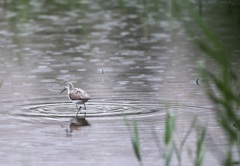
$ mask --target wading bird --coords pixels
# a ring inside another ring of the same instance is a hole
[[[64,89],[60,92],[60,94],[66,90],[68,91],[68,96],[71,101],[75,104],[76,104],[76,107],[78,111],[77,112],[76,116],[77,116],[79,112],[80,112],[82,107],[80,106],[78,109],[78,104],[83,104],[84,106],[85,111],[86,109],[85,103],[89,100],[90,100],[90,96],[83,90],[78,88],[74,88],[73,84],[71,82],[67,82],[65,86],[64,85]]]

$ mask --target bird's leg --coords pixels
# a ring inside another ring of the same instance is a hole
[[[76,116],[77,118],[80,111],[79,109],[76,114]]]
[[[77,112],[76,116],[77,118],[78,114],[81,112],[81,108],[83,107],[80,106]]]
[[[84,112],[84,120],[86,116],[86,112]],[[84,102],[84,110],[86,110],[86,107]]]

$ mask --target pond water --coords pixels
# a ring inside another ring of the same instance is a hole
[[[158,150],[153,137],[154,130],[160,138],[159,142],[163,142],[166,107],[166,103],[170,104],[169,109],[177,114],[177,129],[178,137],[182,138],[190,125],[195,115],[203,121],[208,121],[217,137],[220,132],[214,121],[208,120],[214,117],[209,103],[205,96],[202,88],[195,83],[198,76],[196,69],[196,63],[202,57],[191,44],[191,39],[185,35],[180,23],[175,21],[169,22],[165,3],[156,4],[145,4],[134,1],[129,2],[112,0],[108,1],[44,1],[40,2],[34,0],[21,4],[10,0],[0,4],[0,78],[3,82],[0,91],[1,112],[0,141],[1,146],[0,161],[6,165],[129,165],[139,165],[131,144],[132,131],[128,130],[125,120],[126,117],[131,125],[134,118],[138,121],[142,156],[144,165],[163,165],[163,158],[159,156]],[[76,109],[74,104],[69,101],[66,93],[59,94],[67,81],[72,81],[75,86],[84,90],[92,97],[86,104],[86,119],[90,126],[76,127],[70,132],[70,125],[75,121]],[[194,158],[189,153],[194,151],[196,137],[194,132],[188,141],[186,150],[183,154],[184,165],[192,165]],[[215,163],[215,159],[210,152],[206,152],[206,163]],[[175,159],[172,163],[178,163]]]

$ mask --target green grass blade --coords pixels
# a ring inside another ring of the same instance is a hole
[[[134,131],[134,135],[132,139],[132,143],[135,154],[138,160],[139,161],[143,160],[141,158],[140,147],[139,134],[138,129],[138,125],[136,120],[135,119],[133,123]]]
[[[203,145],[204,147],[204,143],[206,132],[206,128],[205,126],[202,130],[200,135],[197,141],[196,157],[194,163],[195,166],[201,166],[203,161],[204,155],[204,149]]]
[[[133,135],[131,136],[131,140],[134,152],[137,158],[140,163],[141,166],[142,164],[141,160],[142,162],[140,147],[140,141],[139,137],[138,124],[136,120],[133,120]],[[130,133],[132,133],[132,129],[130,124],[127,118],[125,117],[127,116],[124,116],[124,120],[126,124],[127,128]]]
[[[172,138],[173,133],[175,129],[175,121],[176,117],[173,115],[172,115],[168,112],[167,112],[165,120],[165,136],[164,140],[166,145],[169,144]]]

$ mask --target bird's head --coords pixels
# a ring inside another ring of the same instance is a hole
[[[60,93],[60,94],[64,92],[66,90],[70,91],[71,90],[73,89],[73,84],[71,82],[67,82],[64,87],[64,88]]]

